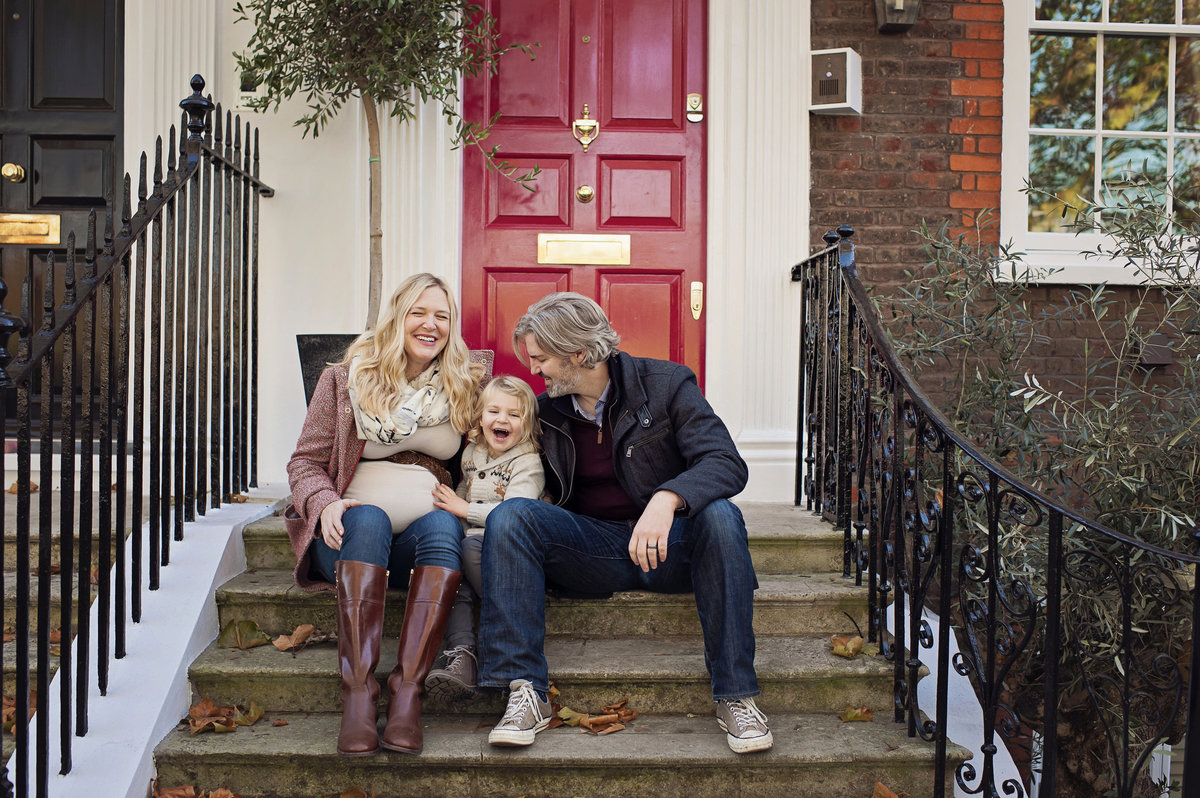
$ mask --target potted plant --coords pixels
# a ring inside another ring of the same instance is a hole
[[[468,145],[481,147],[495,119],[470,123],[458,112],[458,88],[463,75],[474,76],[482,70],[494,70],[497,59],[515,49],[533,57],[530,44],[499,45],[495,18],[480,6],[459,0],[242,0],[234,6],[237,22],[250,21],[255,27],[244,52],[234,54],[240,70],[257,84],[261,94],[248,103],[249,107],[277,110],[281,102],[301,93],[308,111],[294,123],[315,138],[348,101],[357,98],[366,122],[368,145],[370,267],[367,327],[375,326],[381,301],[382,257],[380,107],[390,107],[389,116],[403,123],[415,118],[419,103],[437,102],[448,124],[454,125],[453,147]],[[497,158],[497,148],[483,151],[491,167],[530,190],[538,169],[522,174]]]

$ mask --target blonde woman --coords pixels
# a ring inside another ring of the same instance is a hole
[[[450,288],[433,274],[418,274],[404,281],[392,297],[377,327],[362,334],[348,349],[344,361],[326,369],[318,382],[288,471],[293,500],[288,527],[297,562],[295,576],[298,586],[305,590],[336,589],[338,600],[338,644],[343,712],[336,749],[344,756],[368,756],[383,748],[418,754],[424,745],[420,717],[422,685],[436,655],[461,577],[462,526],[456,516],[434,507],[431,493],[437,484],[450,484],[446,463],[455,456],[471,423],[482,367],[470,363],[469,353],[459,331],[458,310]],[[376,724],[379,687],[374,675],[380,654],[385,589],[390,586],[409,590],[395,668],[387,680],[390,696],[386,726],[381,739]]]

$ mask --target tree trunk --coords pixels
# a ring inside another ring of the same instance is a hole
[[[377,322],[381,299],[382,281],[382,238],[381,201],[380,136],[377,106],[372,96],[364,91],[361,95],[367,127],[369,158],[368,168],[369,183],[369,272],[367,329],[374,328]]]

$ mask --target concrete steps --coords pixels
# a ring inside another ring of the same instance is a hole
[[[642,715],[627,730],[599,738],[565,726],[538,734],[537,744],[525,749],[494,749],[485,738],[495,718],[427,715],[424,752],[417,757],[388,752],[357,759],[342,758],[334,750],[340,716],[334,713],[270,713],[269,717],[232,734],[187,736],[186,731],[174,733],[157,751],[159,786],[192,784],[204,790],[222,786],[236,793],[271,798],[335,795],[359,785],[381,798],[449,796],[582,796],[593,798],[640,796],[827,798],[834,796],[866,798],[880,780],[900,794],[929,795],[933,766],[933,746],[907,737],[903,726],[884,721],[843,724],[834,715],[778,714],[771,716],[775,747],[767,753],[739,757],[731,752],[711,715]],[[286,719],[287,726],[273,727],[274,719]]]
[[[340,707],[335,643],[319,643],[292,655],[267,645],[246,651],[210,647],[189,668],[194,695],[225,704],[256,702],[269,716],[232,734],[190,736],[184,724],[158,746],[156,758],[160,786],[224,787],[242,795],[317,798],[361,786],[379,796],[737,796],[869,796],[877,780],[899,793],[928,795],[933,773],[933,748],[892,722],[892,665],[878,657],[838,658],[829,653],[828,636],[865,628],[866,591],[841,577],[842,536],[806,511],[784,505],[743,505],[760,584],[755,600],[756,664],[762,694],[757,703],[770,718],[776,746],[769,753],[741,756],[732,753],[715,721],[693,596],[629,592],[602,601],[547,597],[547,657],[562,704],[587,712],[624,698],[641,714],[626,730],[600,738],[566,727],[542,733],[529,749],[496,749],[486,743],[487,732],[502,713],[505,696],[498,691],[466,704],[425,703],[425,753],[415,757],[389,753],[358,759],[338,757],[335,747]],[[243,533],[250,570],[223,584],[216,595],[221,624],[249,618],[274,637],[309,622],[322,632],[335,629],[335,598],[331,592],[307,593],[295,589],[290,576],[292,556],[280,518],[249,525]],[[389,591],[379,680],[383,681],[393,664],[404,599],[404,591]],[[878,719],[869,723],[842,723],[836,715],[848,706],[872,708]]]

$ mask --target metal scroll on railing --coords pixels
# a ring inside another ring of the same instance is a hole
[[[260,197],[274,194],[259,178],[258,136],[202,95],[204,80],[197,74],[184,101],[177,160],[175,127],[169,131],[164,175],[162,137],[155,146],[152,183],[148,183],[146,154],[141,157],[135,207],[128,173],[119,203],[108,203],[100,239],[93,210],[81,252],[71,232],[65,254],[49,253],[39,309],[34,307],[35,280],[31,265],[21,288],[20,317],[0,309],[0,391],[15,398],[15,414],[2,430],[15,430],[16,470],[4,480],[15,485],[16,528],[3,531],[15,539],[15,599],[15,636],[9,644],[15,650],[15,718],[27,718],[49,695],[54,646],[59,648],[60,773],[71,771],[71,739],[88,731],[88,685],[94,671],[101,695],[106,694],[110,659],[126,657],[126,623],[140,621],[144,588],[158,590],[173,540],[182,540],[184,522],[237,498],[256,483],[258,215]],[[22,796],[48,794],[48,725],[35,715],[31,723],[14,722],[15,754],[0,783],[0,792]],[[30,528],[34,440],[38,449],[38,515],[36,529]],[[51,593],[57,578],[62,626],[53,642]],[[57,460],[61,487],[56,506],[52,486]],[[93,629],[88,599],[94,588],[97,611]],[[51,557],[55,546],[62,553],[57,577]],[[54,306],[55,287],[62,284],[63,302]],[[17,336],[15,358],[8,352],[14,332]],[[9,290],[0,282],[0,301]]]
[[[1200,661],[1200,643],[1192,633],[1197,625],[1200,555],[1168,551],[1114,532],[1044,495],[984,454],[935,408],[894,353],[857,273],[850,227],[826,234],[827,247],[791,270],[802,291],[796,502],[833,521],[844,533],[845,575],[868,584],[869,635],[893,667],[895,720],[936,745],[933,796],[961,793],[1013,797],[1111,794],[1123,798],[1163,793],[1151,782],[1149,761],[1162,744],[1199,739],[1200,691],[1190,691],[1189,664]],[[983,731],[977,759],[949,762],[947,729],[951,679],[966,679],[982,707]],[[1185,746],[1182,795],[1200,795],[1200,742]],[[936,675],[933,692],[917,693],[924,666]],[[1010,755],[1015,772],[999,770],[1001,751]],[[1120,607],[1120,623],[1110,623],[1104,607]]]

